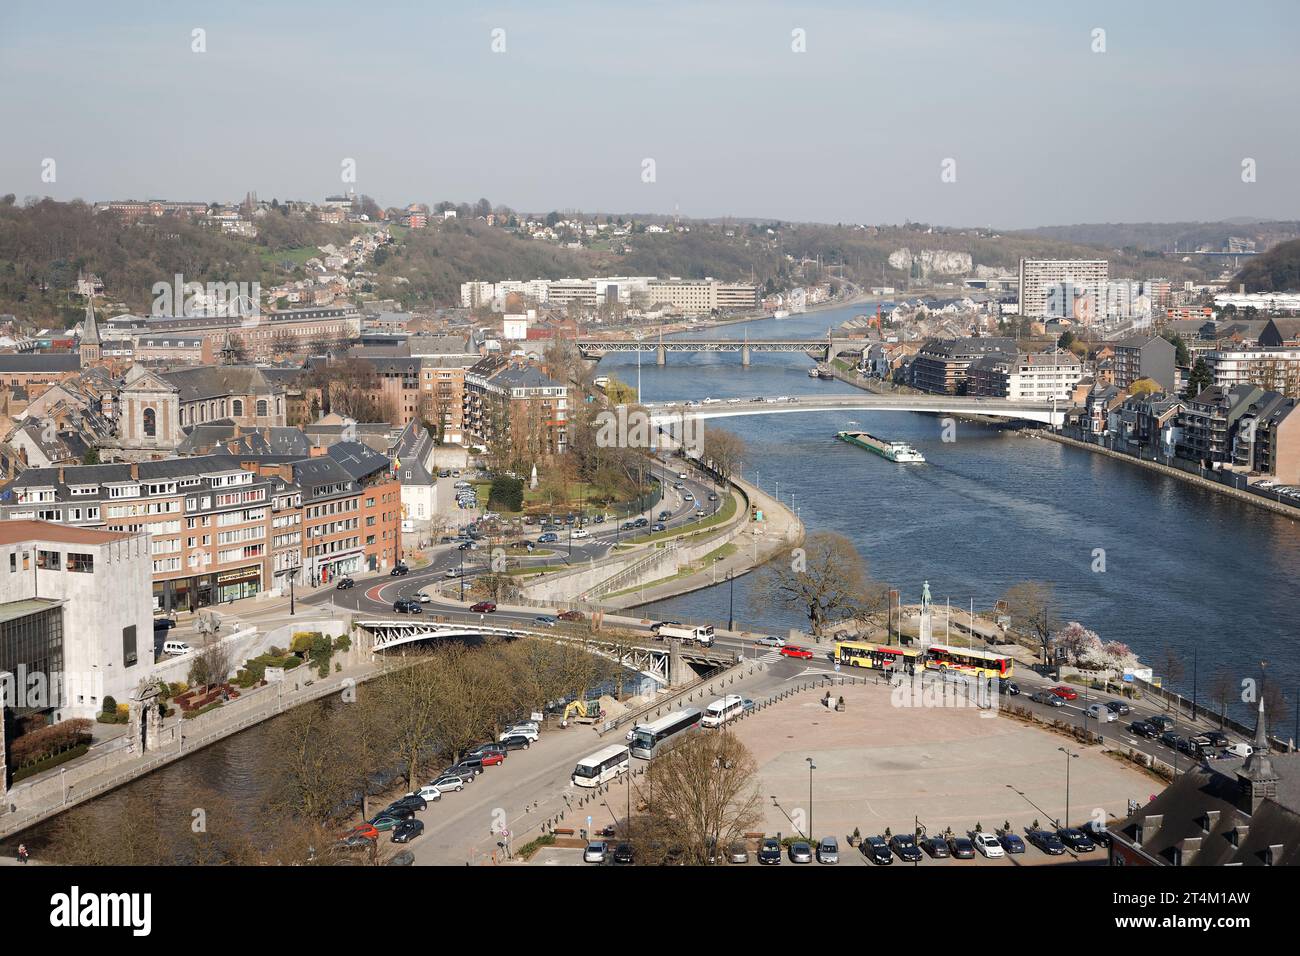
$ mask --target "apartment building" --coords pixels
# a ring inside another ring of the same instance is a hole
[[[1011,357],[999,351],[982,356],[971,362],[967,369],[966,380],[966,394],[975,396],[998,397],[1016,400],[1069,402],[1075,386],[1083,376],[1082,360],[1069,351],[1058,349],[1040,353],[1021,353]]]
[[[149,537],[145,534],[92,530],[37,520],[0,521],[0,675],[12,675],[12,681],[2,678],[6,708],[27,727],[72,718],[90,718],[102,710],[105,695],[124,700],[153,664]]]
[[[489,357],[466,372],[464,426],[470,440],[485,444],[506,437],[515,449],[523,450],[532,459],[564,453],[568,446],[568,386],[549,377],[538,365],[510,365],[501,357]]]
[[[936,339],[926,342],[915,355],[907,369],[908,384],[921,390],[939,394],[965,394],[967,371],[973,361],[985,357],[999,357],[1008,362],[1014,362],[1018,353],[1015,339],[1000,337],[984,338]]]
[[[752,309],[758,306],[758,290],[754,285],[739,283],[725,283],[710,279],[695,280],[667,279],[649,281],[647,288],[647,299],[649,308],[663,308],[686,315],[702,315],[717,311]]]
[[[1162,337],[1138,334],[1114,343],[1113,367],[1114,383],[1119,389],[1127,389],[1140,379],[1150,379],[1159,384],[1165,392],[1174,392],[1176,385],[1175,345]]]
[[[360,336],[361,315],[353,305],[259,311],[256,315],[218,316],[214,315],[137,317],[121,316],[100,324],[104,341],[125,339],[137,342],[140,337],[170,336],[203,337],[215,355],[232,348],[244,361],[268,360],[280,355],[310,352],[323,346],[349,342]]]
[[[1109,264],[1107,260],[1069,260],[1021,259],[1019,265],[1019,287],[1018,308],[1021,315],[1033,318],[1045,317],[1049,288],[1067,282],[1076,287],[1104,288],[1109,278]]]
[[[1251,384],[1267,390],[1274,390],[1291,397],[1300,397],[1300,349],[1288,348],[1237,348],[1206,353],[1205,358],[1213,377],[1213,383],[1226,389],[1241,384]]]

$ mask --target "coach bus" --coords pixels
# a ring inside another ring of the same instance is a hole
[[[884,646],[866,642],[836,642],[834,660],[841,665],[864,667],[903,673],[915,671],[922,662],[922,655],[919,649]]]
[[[925,649],[925,667],[929,669],[953,671],[979,678],[990,678],[1009,679],[1013,673],[1014,659],[1007,655],[973,648],[961,648],[935,644]]]
[[[701,711],[696,708],[687,708],[672,713],[652,722],[639,724],[635,727],[631,747],[631,755],[649,760],[659,749],[676,743],[680,736],[699,726],[702,716]]]
[[[629,749],[623,745],[611,745],[584,758],[576,765],[572,775],[572,782],[577,786],[590,788],[598,786],[629,770]]]

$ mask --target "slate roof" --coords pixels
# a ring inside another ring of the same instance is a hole
[[[61,353],[38,353],[18,353],[0,354],[0,374],[11,373],[70,372],[81,370],[80,354],[75,352]]]

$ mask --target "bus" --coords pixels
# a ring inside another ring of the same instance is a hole
[[[983,679],[996,677],[1003,680],[1011,678],[1013,671],[1014,659],[1006,655],[973,648],[961,648],[935,644],[925,649],[925,665],[926,669],[953,671]]]
[[[677,735],[698,727],[703,716],[698,708],[687,708],[675,712],[649,723],[638,724],[634,729],[631,750],[631,755],[649,760],[662,745],[669,741],[676,742]]]
[[[589,788],[596,787],[629,770],[629,747],[622,745],[611,745],[586,757],[577,763],[572,775],[573,785]]]
[[[744,698],[739,695],[728,695],[714,701],[706,707],[702,718],[700,722],[703,727],[717,727],[739,715],[744,712]]]
[[[870,642],[836,642],[834,660],[842,665],[872,668],[902,673],[915,671],[922,662],[922,655],[919,649],[884,646],[871,643]]]

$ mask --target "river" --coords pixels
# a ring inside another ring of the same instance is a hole
[[[1012,583],[1030,579],[1053,582],[1063,619],[1080,621],[1105,639],[1127,642],[1147,664],[1156,662],[1170,646],[1182,655],[1186,672],[1173,686],[1190,693],[1194,658],[1202,704],[1211,675],[1223,667],[1237,680],[1258,676],[1262,660],[1293,706],[1300,665],[1292,643],[1300,625],[1300,608],[1290,595],[1300,570],[1300,526],[1290,519],[1122,462],[1014,431],[960,421],[954,443],[943,442],[939,418],[915,413],[854,411],[794,413],[710,421],[739,435],[749,444],[745,475],[796,508],[809,531],[834,530],[847,535],[867,558],[873,576],[900,589],[904,602],[919,602],[924,580],[937,603],[986,608]],[[669,354],[663,368],[642,360],[640,375],[645,401],[857,392],[847,384],[809,379],[805,356],[756,353],[747,369],[735,354]],[[681,333],[696,338],[820,337],[849,317],[874,311],[874,304]],[[856,427],[913,444],[928,458],[925,465],[897,465],[833,439],[836,431]],[[649,616],[726,620],[728,595],[724,585],[650,605]],[[751,604],[749,577],[734,583],[737,623],[769,632],[807,624],[799,615]],[[601,369],[636,384],[636,356],[621,355],[603,359]],[[1104,571],[1093,571],[1096,548],[1104,551]],[[1290,713],[1275,720],[1289,730]]]

